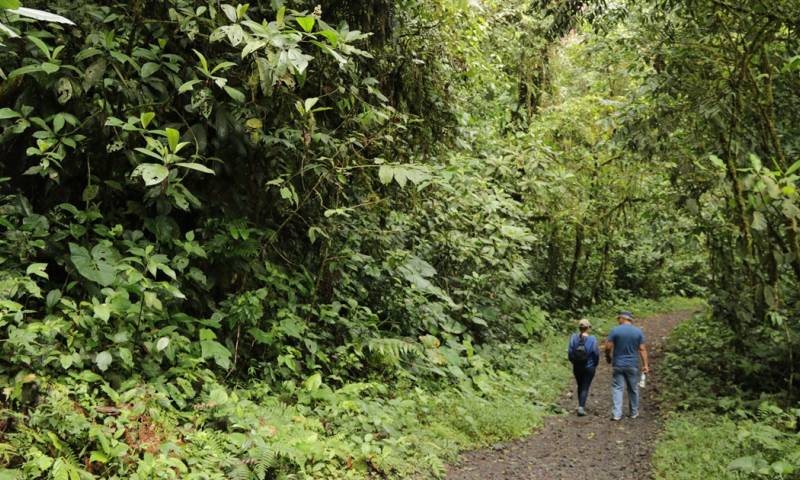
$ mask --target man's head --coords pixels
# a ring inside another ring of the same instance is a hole
[[[583,332],[587,331],[591,328],[591,324],[588,319],[583,319],[579,320],[578,324],[580,331]]]
[[[634,318],[632,313],[629,311],[622,311],[618,314],[617,319],[620,324],[630,322],[632,322]]]

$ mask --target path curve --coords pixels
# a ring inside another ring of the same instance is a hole
[[[692,316],[693,311],[685,310],[651,316],[636,323],[643,328],[648,342],[653,372],[648,377],[647,387],[643,390],[639,418],[633,420],[626,417],[620,422],[611,422],[611,368],[602,359],[591,388],[585,418],[574,415],[577,404],[574,381],[570,390],[563,395],[560,404],[568,413],[564,416],[557,416],[546,419],[543,427],[532,436],[487,448],[462,454],[459,464],[450,467],[446,480],[563,480],[581,478],[596,480],[643,480],[651,478],[650,458],[661,426],[661,419],[656,399],[659,387],[659,364],[667,334],[680,322]],[[627,400],[623,411],[627,416]]]

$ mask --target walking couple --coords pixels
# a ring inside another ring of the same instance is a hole
[[[612,364],[613,373],[612,382],[612,420],[617,421],[622,419],[623,410],[622,406],[624,390],[627,390],[630,417],[636,419],[639,414],[639,397],[640,363],[641,359],[641,373],[649,374],[649,362],[644,335],[641,329],[633,325],[633,315],[627,311],[622,311],[617,317],[619,325],[611,331],[605,343],[605,353],[606,361]],[[589,389],[599,362],[600,351],[598,342],[595,336],[589,334],[592,325],[586,318],[579,321],[579,332],[571,337],[568,348],[568,357],[573,365],[573,371],[578,388],[578,416],[584,416]]]

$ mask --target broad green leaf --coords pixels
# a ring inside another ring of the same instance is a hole
[[[238,20],[236,8],[229,4],[223,4],[219,6],[229,21],[234,22]]]
[[[228,395],[223,387],[218,386],[213,388],[209,394],[208,399],[209,403],[216,405],[223,405],[228,402]]]
[[[243,29],[240,24],[236,24],[223,27],[221,27],[221,30],[224,31],[231,45],[235,47],[239,46],[243,41],[245,37],[245,33]],[[216,67],[212,72],[212,73],[218,69]]]
[[[313,57],[305,54],[297,47],[292,47],[285,53],[287,62],[292,68],[295,74],[302,75],[306,70]]]
[[[757,172],[761,171],[762,167],[763,167],[761,159],[756,155],[751,153],[749,157],[753,170]]]
[[[191,145],[191,142],[180,142],[176,147],[174,152],[172,153],[178,153],[184,148],[187,146]],[[176,160],[173,157],[172,161]]]
[[[47,266],[47,263],[33,263],[28,266],[26,270],[26,275],[34,275],[38,276],[42,278],[49,279],[49,277],[45,270]]]
[[[215,66],[211,71],[212,75],[220,71],[223,71],[235,66],[237,65],[233,62],[228,61],[226,62],[222,62]]]
[[[14,9],[18,8],[22,5],[21,4],[19,0],[0,0],[0,9]]]
[[[86,186],[82,193],[82,200],[85,202],[89,202],[95,199],[99,192],[99,185],[91,184]]]
[[[36,36],[28,35],[26,38],[30,41],[44,54],[46,58],[50,59],[51,55],[49,47],[44,43],[45,42]]]
[[[41,70],[48,74],[49,75],[59,71],[60,67],[60,66],[50,62],[45,62],[40,65]]]
[[[483,318],[475,316],[477,317],[471,317],[470,319],[472,323],[483,326],[484,327],[489,327],[488,323],[483,319]]]
[[[13,13],[26,17],[47,22],[60,23],[71,25],[75,25],[72,21],[65,17],[45,11],[22,7],[9,10]]]
[[[800,169],[800,160],[798,160],[789,167],[785,173],[786,177],[794,173]]]
[[[61,290],[56,289],[49,291],[46,297],[46,304],[49,310],[50,309],[54,308],[59,302],[62,296]]]
[[[179,162],[175,164],[175,165],[180,167],[197,171],[208,174],[215,174],[214,170],[211,169],[201,164],[192,162]]]
[[[244,58],[256,51],[267,46],[268,44],[267,42],[260,40],[253,40],[248,42],[247,42],[245,46],[242,50],[241,58]]]
[[[281,6],[278,10],[276,17],[276,22],[279,27],[283,27],[285,15],[286,11],[286,7],[285,6]]]
[[[53,119],[53,130],[56,134],[57,133],[61,131],[65,124],[65,119],[64,115],[59,113]]]
[[[778,474],[783,476],[790,475],[796,471],[796,468],[800,468],[800,466],[796,467],[794,465],[783,460],[779,460],[779,461],[772,463],[771,466],[772,471]]]
[[[309,98],[304,101],[304,109],[306,113],[310,112],[313,108],[318,102],[320,98],[313,97],[315,98]]]
[[[295,19],[298,24],[302,27],[305,32],[311,32],[315,24],[316,20],[314,17],[299,17]]]
[[[79,62],[92,57],[103,54],[103,51],[97,48],[93,47],[89,47],[80,51],[74,58],[74,62]]]
[[[94,313],[94,317],[106,322],[110,319],[111,313],[111,305],[103,303],[105,304],[97,304],[93,306]]]
[[[209,340],[214,340],[217,338],[216,335],[213,330],[206,328],[200,329],[198,338],[202,341]]]
[[[163,306],[161,301],[156,293],[152,291],[146,291],[144,294],[144,302],[146,306],[153,309],[157,311],[163,311]]]
[[[246,100],[245,94],[240,91],[229,86],[223,86],[225,92],[234,100],[240,103],[244,103]]]
[[[42,67],[38,64],[33,65],[29,65],[21,67],[12,71],[8,75],[9,79],[19,76],[42,71]]]
[[[408,178],[406,169],[401,167],[394,167],[394,179],[402,189],[407,184]]]
[[[192,91],[195,85],[202,82],[200,81],[202,80],[195,79],[194,80],[190,80],[184,83],[179,87],[178,91],[179,95],[180,93],[184,93],[188,91]]]
[[[0,32],[2,32],[9,36],[11,38],[19,38],[19,35],[13,30],[12,29],[1,22],[0,23]],[[2,71],[0,68],[0,73],[2,73]],[[0,44],[1,47],[3,45],[1,44]]]
[[[251,118],[246,121],[245,125],[249,128],[256,130],[263,128],[263,123],[260,119],[256,118]]]
[[[304,385],[305,389],[309,391],[315,391],[319,389],[322,384],[322,379],[320,373],[315,373],[309,377],[305,380]]]
[[[147,78],[151,76],[158,71],[162,67],[158,64],[153,62],[147,62],[142,66],[141,73],[142,78]]]
[[[22,116],[17,112],[9,108],[0,108],[0,120],[5,120],[7,119],[18,118]]]
[[[124,365],[129,366],[134,366],[133,355],[129,348],[122,347],[117,350],[118,355],[123,362]]]
[[[106,371],[112,362],[113,358],[111,354],[107,351],[103,351],[98,354],[95,358],[95,362],[98,368],[102,371]]]
[[[170,337],[162,337],[157,341],[156,348],[158,352],[162,351],[166,349],[169,345],[170,341]]]
[[[195,53],[199,60],[201,65],[201,70],[207,74],[210,74],[208,64],[208,62],[205,56],[200,52],[194,49],[193,50],[194,54]]]
[[[180,134],[178,130],[170,128],[166,128],[165,133],[168,141],[168,145],[171,152],[175,153],[177,149],[178,144],[180,140]]]
[[[137,166],[131,174],[134,177],[140,176],[143,180],[146,186],[153,186],[162,183],[169,175],[169,171],[167,167],[163,165],[150,163],[144,163]]]
[[[70,259],[80,275],[103,286],[109,286],[113,283],[116,276],[116,271],[113,265],[109,261],[111,256],[106,247],[99,245],[94,247],[91,254],[83,247],[70,242],[69,246],[70,252]]]
[[[133,149],[138,152],[148,156],[152,158],[163,162],[164,158],[159,154],[153,151],[146,148],[141,147],[137,147]]]
[[[96,462],[106,464],[111,460],[106,454],[102,452],[97,450],[93,450],[90,455],[89,460],[91,463]]]
[[[142,125],[142,127],[146,129],[154,118],[155,118],[155,113],[153,112],[142,112],[140,115],[140,121]]]
[[[391,183],[394,177],[394,170],[391,166],[385,165],[381,165],[378,172],[379,178],[382,184],[387,185]]]
[[[335,48],[338,45],[339,37],[338,33],[335,31],[330,29],[326,29],[319,32],[319,34],[326,38],[331,45]]]
[[[230,362],[231,352],[221,344],[213,340],[205,340],[200,342],[201,344],[201,354],[204,359],[212,358],[217,365],[226,370],[230,368]]]

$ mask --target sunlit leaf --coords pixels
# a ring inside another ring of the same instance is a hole
[[[10,12],[26,17],[47,22],[60,23],[71,25],[75,25],[72,21],[65,17],[45,11],[34,9],[22,7],[14,9],[9,9]]]
[[[102,371],[106,371],[111,364],[113,360],[112,354],[107,351],[103,351],[96,355],[95,362],[98,368]]]
[[[162,183],[169,175],[169,171],[167,167],[161,164],[144,163],[137,166],[131,174],[134,177],[141,177],[143,180],[146,186],[153,186]]]
[[[201,164],[192,162],[179,162],[175,164],[176,166],[197,171],[208,174],[215,174],[214,170],[211,169]]]
[[[38,276],[45,279],[49,279],[49,277],[45,270],[47,266],[47,263],[33,263],[28,266],[26,270],[26,275],[33,275]]]
[[[302,27],[305,32],[310,32],[313,30],[316,20],[314,17],[299,17],[295,19],[298,24]]]

